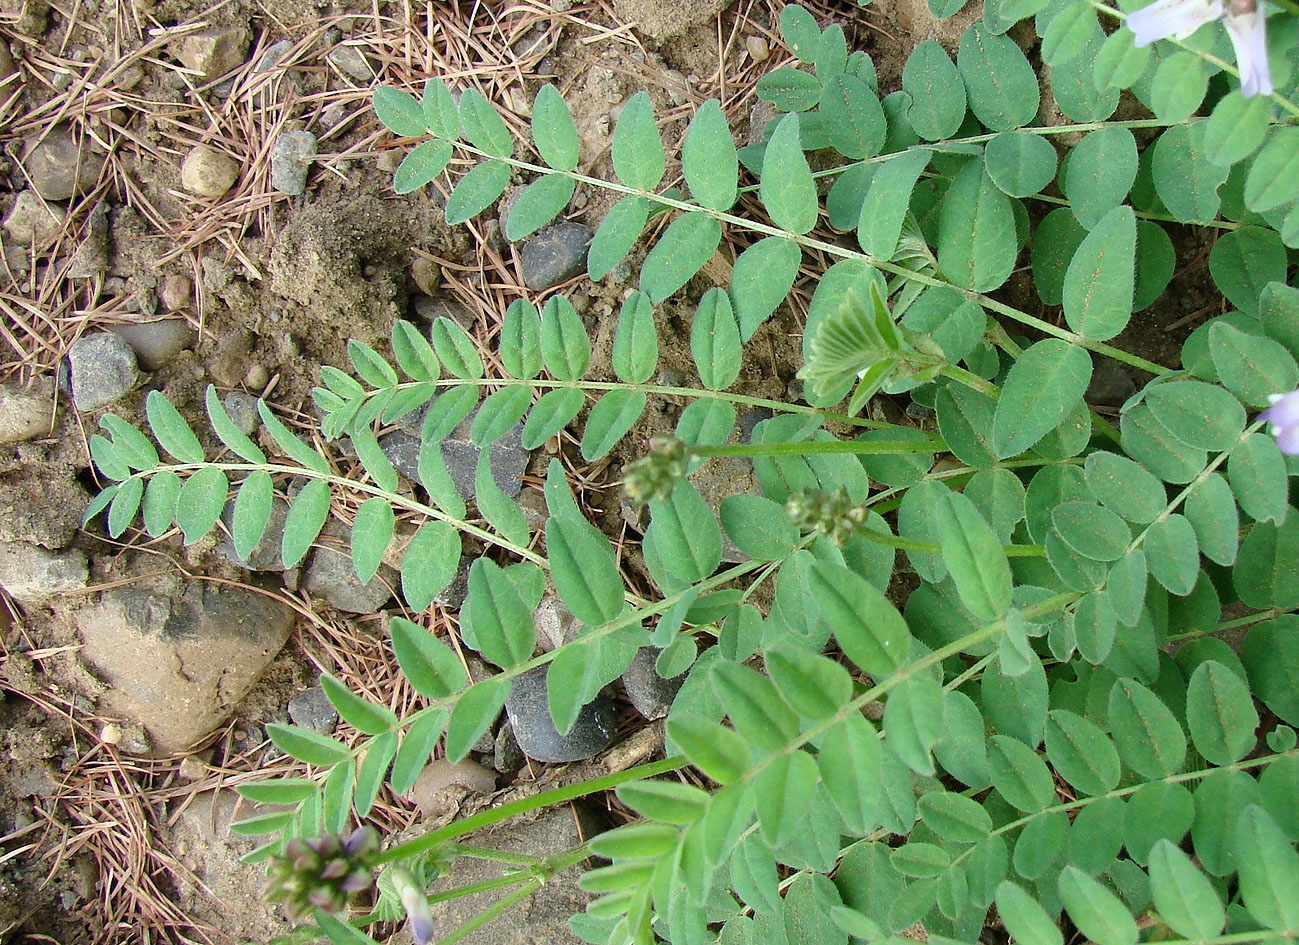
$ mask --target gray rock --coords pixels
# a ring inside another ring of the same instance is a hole
[[[548,592],[544,596],[533,613],[534,625],[536,629],[538,643],[543,651],[550,651],[570,642],[580,634],[582,625],[563,604],[556,595]]]
[[[581,869],[572,867],[547,879],[546,883],[517,905],[520,911],[509,913],[515,918],[492,922],[463,938],[464,945],[581,945],[581,940],[569,929],[568,918],[583,911],[591,896],[577,888]],[[544,859],[574,848],[606,827],[588,807],[575,803],[546,811],[530,824],[518,817],[466,838],[466,842]],[[438,941],[501,897],[496,889],[434,903],[431,907],[433,918],[432,940]],[[501,864],[461,856],[436,880],[430,891],[435,893],[470,886],[501,876]]]
[[[93,278],[103,273],[108,267],[109,243],[109,228],[106,202],[100,201],[94,207],[88,217],[86,229],[83,239],[69,262],[67,273],[70,278]]]
[[[477,407],[441,443],[442,458],[458,495],[467,502],[476,495],[475,479],[480,449],[470,438],[472,423],[477,413]],[[521,482],[530,454],[522,445],[521,436],[524,425],[520,421],[491,445],[489,457],[491,473],[496,486],[509,497],[517,496],[521,489]],[[426,410],[420,410],[400,422],[400,428],[380,438],[380,448],[400,473],[415,482],[419,481],[418,464],[421,441],[419,433]]]
[[[57,126],[41,140],[29,142],[30,148],[23,164],[32,186],[40,196],[47,200],[66,200],[77,194],[91,190],[97,182],[105,161],[105,155],[93,148],[89,137],[75,139],[68,126]]]
[[[637,710],[647,719],[654,720],[666,717],[677,694],[686,678],[686,672],[667,680],[656,672],[656,663],[661,650],[653,647],[644,647],[638,651],[633,661],[621,677],[627,696]]]
[[[308,131],[285,131],[277,136],[271,155],[271,186],[276,190],[292,196],[298,196],[305,193],[308,170],[317,152],[317,138]]]
[[[191,149],[182,162],[180,172],[181,185],[188,193],[207,198],[220,198],[232,187],[239,175],[239,164],[226,154],[204,144]]]
[[[74,402],[78,410],[90,411],[114,402],[132,389],[139,377],[135,355],[130,346],[118,335],[112,332],[99,332],[77,338],[68,349],[70,381]]]
[[[334,731],[339,718],[338,713],[327,697],[323,689],[319,687],[313,687],[290,699],[287,705],[287,710],[291,721],[296,725],[318,734],[329,735]]]
[[[349,553],[350,529],[330,523],[324,530],[324,535],[341,539],[337,542],[321,543],[312,554],[302,578],[302,586],[314,595],[326,600],[337,609],[348,613],[363,614],[373,613],[392,596],[399,580],[397,572],[389,566],[382,564],[368,583],[362,584],[357,576]]]
[[[1092,404],[1117,407],[1122,405],[1130,397],[1137,392],[1137,385],[1121,364],[1113,359],[1093,354],[1094,370],[1084,399]]]
[[[534,291],[549,289],[578,275],[585,270],[588,245],[592,235],[588,228],[580,224],[567,222],[546,227],[524,243],[519,251],[522,273],[527,286]]]
[[[182,350],[192,347],[198,335],[186,320],[178,318],[169,318],[156,321],[112,326],[112,331],[130,346],[140,367],[149,371],[156,371]]]
[[[28,606],[40,603],[62,592],[86,587],[88,580],[88,564],[84,552],[77,550],[53,553],[33,544],[17,542],[0,542],[0,587],[21,603]]]
[[[616,708],[609,697],[601,693],[580,711],[571,730],[563,736],[557,732],[550,711],[546,684],[547,666],[540,666],[520,674],[513,679],[505,707],[520,749],[535,761],[559,763],[591,758],[612,743],[616,726]]]
[[[85,644],[80,655],[105,688],[99,694],[99,713],[143,723],[156,750],[165,755],[181,751],[203,738],[227,718],[286,642],[295,611],[254,590],[195,581],[181,594],[169,597],[123,587],[104,592],[98,603],[77,613],[77,624]]]
[[[448,610],[458,611],[467,597],[468,591],[468,573],[474,559],[467,555],[462,555],[458,564],[456,572],[451,581],[439,594],[434,597],[434,601]]]
[[[251,395],[237,391],[226,393],[222,401],[224,408],[231,419],[240,430],[247,435],[252,435],[261,421],[256,408],[257,398]]]
[[[24,249],[34,246],[39,252],[54,242],[63,229],[66,221],[66,211],[59,205],[49,205],[33,190],[23,190],[18,195],[12,207],[3,220],[3,227],[13,241]]]
[[[274,43],[266,49],[260,58],[255,68],[259,72],[268,71],[276,67],[284,56],[293,46],[293,42],[285,38]]]
[[[53,383],[49,377],[43,377],[35,380],[27,390],[0,384],[0,444],[10,444],[35,438],[49,433],[55,405]]]
[[[483,794],[493,792],[496,786],[496,773],[473,760],[466,759],[453,763],[443,759],[437,759],[428,764],[420,773],[411,789],[410,795],[425,818],[434,818],[456,813],[461,801],[470,794]]]
[[[338,45],[327,54],[328,61],[334,65],[347,76],[359,82],[367,83],[374,78],[374,73],[367,59],[358,47],[348,45]]]
[[[199,73],[199,81],[205,83],[228,73],[244,63],[248,55],[249,33],[245,27],[236,26],[225,28],[210,29],[188,34],[173,45],[173,52],[184,66]]]
[[[514,736],[512,726],[508,719],[500,726],[496,734],[493,750],[492,766],[496,771],[504,774],[516,771],[525,763],[526,757],[521,750]]]
[[[221,516],[226,535],[216,548],[216,553],[242,568],[253,571],[279,571],[283,569],[281,546],[289,503],[276,495],[273,499],[270,515],[262,537],[246,558],[240,558],[229,535],[233,525],[235,498],[231,498],[224,508]]]
[[[174,312],[189,308],[193,300],[193,280],[186,274],[173,274],[165,277],[158,289],[158,299],[164,310]]]

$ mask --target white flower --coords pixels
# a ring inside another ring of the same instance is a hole
[[[1299,390],[1268,396],[1271,406],[1260,413],[1258,419],[1268,422],[1272,433],[1276,438],[1278,447],[1283,454],[1292,455],[1299,455]]]
[[[406,913],[412,938],[416,945],[427,945],[433,940],[435,931],[430,906],[425,892],[416,882],[413,875],[405,868],[395,868],[390,872],[393,886]]]
[[[1185,39],[1206,23],[1222,19],[1235,50],[1243,97],[1248,97],[1258,94],[1270,95],[1273,91],[1266,51],[1266,18],[1256,0],[1157,0],[1151,4],[1128,15],[1126,25],[1134,33],[1134,45],[1139,48],[1165,38]]]

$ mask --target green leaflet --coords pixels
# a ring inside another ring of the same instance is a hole
[[[645,383],[654,373],[658,359],[658,346],[652,306],[644,293],[634,292],[624,300],[620,311],[617,328],[615,332],[611,357],[614,372],[622,381],[632,384]]]
[[[805,234],[815,226],[819,211],[816,187],[801,146],[798,115],[790,114],[781,119],[767,144],[763,162],[759,194],[761,200],[776,226],[796,234]]]
[[[461,126],[465,136],[471,143],[493,158],[510,158],[513,154],[513,140],[508,129],[495,108],[477,89],[471,86],[462,93],[459,107]]]
[[[531,124],[534,142],[541,157],[551,167],[561,171],[572,171],[576,169],[579,157],[579,139],[566,103],[552,84],[545,84],[538,92],[534,100]]]
[[[621,612],[623,605],[622,584],[612,550],[607,539],[584,521],[579,522],[562,515],[549,517],[546,524],[547,549],[551,565],[551,576],[561,600],[576,617],[586,623],[596,625],[611,621]]]
[[[857,159],[869,157],[879,153],[886,139],[887,121],[876,94],[860,79],[850,74],[838,74],[826,81],[820,104],[819,112],[825,132],[832,146],[843,155]]]
[[[716,518],[693,485],[687,481],[678,482],[667,499],[650,502],[651,521],[645,539],[653,541],[666,566],[681,579],[694,582],[709,576],[719,565],[721,553],[721,534]]]
[[[389,623],[394,653],[403,674],[419,694],[430,700],[444,698],[462,689],[468,682],[464,669],[453,651],[425,628],[403,618],[392,618]]]
[[[522,240],[549,223],[564,210],[573,196],[576,182],[571,178],[563,175],[554,174],[541,177],[531,182],[519,195],[506,220],[505,235],[510,242]]]
[[[404,551],[401,564],[402,593],[408,604],[417,611],[423,611],[451,583],[459,566],[461,551],[461,540],[459,532],[445,522],[432,521],[422,524]]]
[[[610,273],[627,254],[640,236],[648,219],[650,205],[646,198],[636,195],[629,195],[621,198],[608,212],[592,238],[587,256],[588,276],[593,280],[600,280]]]
[[[615,128],[612,146],[612,160],[615,173],[628,187],[643,191],[653,191],[658,185],[666,168],[663,146],[655,122],[651,102],[647,92],[638,92],[627,101],[622,110]]]
[[[475,166],[459,181],[447,199],[445,212],[447,223],[453,225],[467,221],[494,203],[504,192],[510,178],[510,166],[501,161],[489,160]]]
[[[864,252],[884,260],[891,259],[896,249],[916,182],[928,164],[934,152],[924,149],[911,149],[880,165],[873,177],[859,216],[857,232],[859,242]]]
[[[737,191],[738,160],[735,147],[726,118],[717,100],[711,98],[699,108],[692,119],[682,146],[681,156],[683,173],[692,194],[702,207],[719,211],[727,211],[734,205]]]
[[[531,613],[514,583],[505,571],[486,558],[478,558],[471,567],[469,577],[469,592],[465,603],[472,625],[477,647],[486,659],[504,668],[512,667],[531,656],[535,643],[535,634]]]
[[[1080,223],[1090,231],[1125,198],[1136,177],[1138,166],[1137,146],[1131,131],[1118,127],[1106,127],[1090,133],[1069,153],[1068,174],[1061,186],[1070,202],[1070,207]]]
[[[938,141],[955,135],[964,118],[966,110],[965,88],[957,68],[940,44],[930,38],[918,44],[907,59],[902,76],[902,88],[912,98],[906,115],[912,127],[926,141]]]
[[[700,211],[691,211],[674,220],[646,257],[640,276],[640,287],[653,304],[658,304],[677,291],[709,261],[718,248],[721,238],[721,226],[715,218]]]
[[[989,176],[1003,192],[1012,197],[1025,197],[1039,192],[1055,178],[1057,157],[1054,147],[1042,136],[1029,133],[1000,133],[987,142],[984,152],[984,165]]]
[[[463,693],[456,702],[447,725],[445,748],[447,758],[454,761],[462,759],[492,723],[500,712],[510,691],[510,682],[502,676],[493,676],[475,684]]]
[[[591,345],[586,329],[570,302],[562,296],[553,296],[544,304],[541,316],[540,344],[543,360],[547,369],[556,380],[571,381],[580,379],[586,371],[591,359]]]
[[[1103,341],[1118,335],[1127,325],[1133,306],[1137,228],[1132,208],[1120,205],[1098,220],[1076,250],[1069,264],[1062,287],[1065,319],[1071,328],[1085,337]],[[1070,181],[1075,172],[1071,164]]]
[[[588,416],[581,443],[581,453],[586,460],[592,461],[606,454],[627,433],[640,417],[647,405],[647,395],[642,391],[616,389],[607,392],[596,403]]]
[[[764,238],[745,249],[735,261],[729,289],[731,303],[738,321],[741,341],[748,341],[760,326],[786,298],[796,279],[802,258],[801,247],[792,240],[774,236]]]
[[[943,493],[935,508],[935,520],[943,556],[962,601],[977,618],[983,621],[995,620],[1006,612],[1011,600],[1012,580],[1008,561],[998,539],[967,497],[949,490]]]
[[[946,277],[956,286],[980,292],[989,291],[1003,285],[1013,269],[1018,250],[1011,200],[996,186],[980,161],[969,161],[958,171],[943,201],[940,217],[936,253],[939,266]]]
[[[1210,881],[1194,866],[1189,857],[1167,839],[1160,839],[1151,850],[1149,860],[1151,892],[1161,918],[1178,934],[1188,938],[1199,939],[1211,938],[1221,933],[1226,921],[1225,911]]]
[[[411,193],[425,186],[441,174],[448,164],[453,153],[453,146],[447,141],[437,137],[419,144],[407,154],[394,173],[393,191],[400,195]]]
[[[691,351],[703,385],[710,390],[722,390],[730,386],[738,377],[741,364],[741,334],[727,294],[719,288],[712,288],[703,295],[696,310],[691,329]]]
[[[997,404],[993,429],[993,445],[1000,458],[1012,456],[1030,447],[1048,432],[1060,424],[1081,399],[1091,377],[1091,359],[1085,350],[1056,339],[1045,339],[1028,348],[1012,367],[1004,383],[1002,395]]]
[[[844,567],[826,562],[816,562],[808,572],[809,586],[825,620],[846,656],[861,669],[876,676],[885,676],[906,663],[910,645],[910,636],[902,616],[880,592],[855,573]]]
[[[970,109],[981,122],[993,131],[1008,131],[1029,123],[1038,111],[1039,95],[1037,79],[1032,67],[1016,43],[1007,36],[993,34],[984,23],[976,23],[963,34],[959,46],[957,64],[968,94]]]
[[[185,544],[189,545],[205,535],[214,526],[224,506],[229,486],[227,477],[222,470],[208,465],[196,470],[182,485],[176,499],[176,523],[182,530]],[[328,510],[328,487],[318,480],[308,484],[323,486],[326,492],[325,509],[326,515]],[[288,523],[286,522],[286,539],[288,535]],[[314,540],[314,532],[309,540]]]
[[[1227,178],[1229,167],[1212,160],[1207,150],[1210,146],[1208,125],[1212,125],[1212,118],[1209,123],[1190,125],[1176,125],[1166,130],[1154,144],[1151,165],[1152,180],[1159,199],[1176,218],[1182,222],[1209,221],[1217,215],[1221,200],[1218,189]]]

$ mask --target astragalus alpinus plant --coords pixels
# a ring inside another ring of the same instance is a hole
[[[421,97],[380,87],[374,109],[393,133],[418,141],[396,173],[396,190],[409,193],[454,167],[446,218],[461,223],[495,204],[515,176],[529,181],[507,218],[506,237],[521,240],[566,210],[578,183],[619,195],[590,242],[589,277],[603,279],[638,245],[651,219],[667,214],[617,318],[608,377],[592,377],[588,329],[562,294],[510,305],[494,352],[506,375],[486,377],[482,355],[456,322],[393,326],[391,359],[354,342],[354,377],[327,366],[315,394],[326,438],[349,437],[367,477],[349,482],[261,405],[274,463],[207,398],[215,441],[205,446],[161,395],[149,395],[148,419],[167,463],[143,434],[110,416],[91,445],[110,486],[93,503],[117,536],[143,507],[144,528],[156,537],[178,524],[188,543],[211,529],[236,478],[233,542],[246,550],[262,537],[274,494],[298,477],[282,544],[286,567],[307,552],[341,490],[363,494],[351,535],[357,574],[370,578],[400,523],[415,530],[401,561],[402,596],[417,616],[454,575],[465,534],[489,550],[472,564],[458,638],[501,672],[472,686],[451,648],[417,620],[390,620],[394,657],[427,706],[403,719],[324,678],[338,713],[367,737],[357,748],[289,726],[270,726],[273,741],[317,773],[240,788],[270,810],[238,828],[274,837],[250,859],[272,859],[277,894],[335,943],[370,943],[373,922],[407,916],[416,942],[430,940],[428,885],[457,854],[502,860],[501,899],[447,942],[514,905],[561,867],[600,857],[581,885],[597,897],[571,927],[590,943],[881,943],[920,923],[932,942],[974,943],[993,921],[1025,945],[1291,941],[1299,936],[1299,513],[1289,504],[1299,424],[1299,292],[1288,284],[1291,247],[1299,246],[1299,117],[1293,59],[1299,20],[1258,1],[1161,0],[1126,30],[1123,11],[1089,0],[989,0],[955,55],[927,39],[908,58],[899,90],[879,90],[871,59],[796,5],[784,8],[780,31],[798,62],[763,77],[757,92],[780,112],[761,143],[737,149],[718,101],[698,108],[680,146],[681,187],[664,187],[668,160],[647,94],[627,101],[612,136],[613,181],[581,174],[578,136],[560,93],[542,86],[532,109],[533,142],[521,147],[483,95],[429,80]],[[461,759],[497,714],[516,675],[546,665],[551,712],[559,731],[647,645],[665,676],[690,671],[667,721],[668,759],[511,805],[394,845],[359,831],[379,791],[406,792],[434,748]],[[585,461],[606,455],[661,395],[686,402],[673,437],[657,437],[625,472],[626,489],[650,507],[640,552],[657,588],[649,597],[624,586],[611,542],[584,517],[556,460],[546,480],[545,554],[482,460],[473,514],[452,488],[438,443],[477,406],[471,436],[483,448],[521,420],[526,448],[573,428]],[[520,810],[610,789],[641,818],[544,862],[460,843],[467,831]],[[781,403],[733,392],[748,341],[786,298],[810,255],[836,260],[816,278],[803,339],[804,402]],[[1160,318],[1177,257],[1173,241],[1209,243],[1208,272],[1224,301],[1165,366],[1123,350],[1128,325]],[[730,230],[754,240],[736,259],[730,284],[699,296],[690,333],[699,387],[656,385],[657,305],[683,290]],[[427,405],[417,495],[403,494],[374,431]],[[708,506],[688,474],[714,457],[751,457],[759,490]],[[1098,355],[1150,377],[1109,420],[1084,400]],[[536,656],[532,611],[548,585],[585,627],[575,641]],[[881,391],[933,411],[925,430],[862,419],[862,408]],[[348,913],[345,895],[381,866],[373,910]],[[732,439],[739,404],[771,410],[742,443]],[[1009,304],[1001,291],[1018,271],[1035,313]],[[721,566],[723,534],[746,560]],[[738,195],[756,192],[761,214],[741,213]],[[936,15],[954,15],[963,0],[933,0]],[[815,175],[806,152],[835,156]],[[1111,119],[1121,101],[1141,118]],[[834,180],[822,204],[817,177]]]

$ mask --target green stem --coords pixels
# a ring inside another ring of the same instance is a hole
[[[542,883],[534,877],[529,879],[519,888],[505,896],[465,922],[452,932],[439,940],[438,945],[450,945],[463,939],[493,920],[536,891]]]
[[[999,398],[1000,391],[996,385],[967,370],[951,364],[945,364],[942,370],[943,375],[990,398],[995,400]]]
[[[881,441],[837,440],[705,445],[690,445],[686,447],[690,454],[697,457],[774,457],[822,454],[889,455],[944,452],[948,449],[943,442],[934,437],[923,441]]]
[[[516,815],[614,788],[621,784],[673,771],[686,766],[689,762],[680,755],[665,760],[644,764],[619,772],[542,793],[475,814],[383,851],[375,859],[376,864],[396,862],[430,850],[447,841]]]
[[[457,855],[472,858],[504,863],[531,869],[543,864],[543,860],[538,857],[506,851],[466,844],[457,843],[449,847],[447,851]]]

